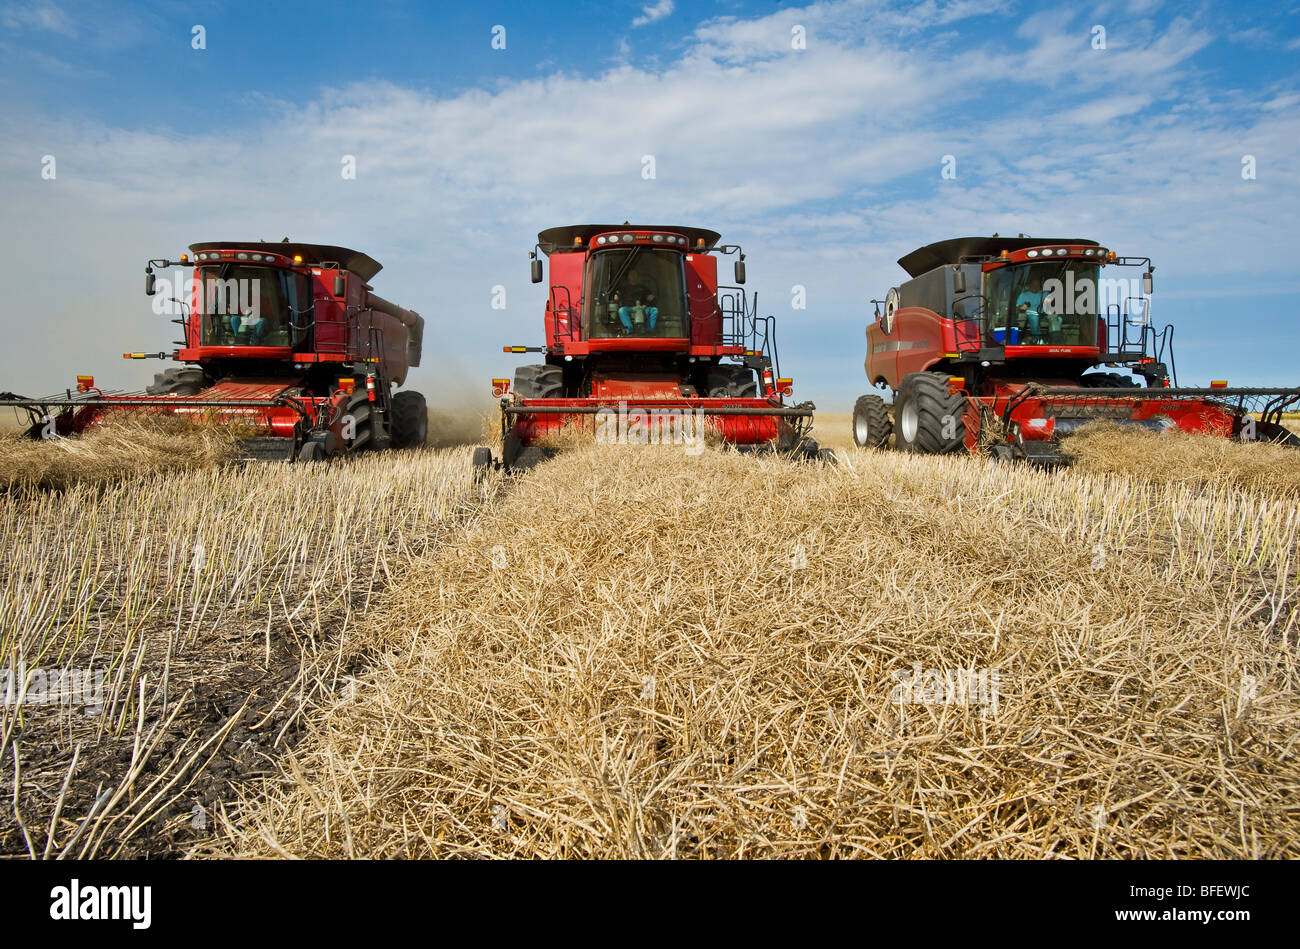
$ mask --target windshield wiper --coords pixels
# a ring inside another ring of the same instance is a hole
[[[610,286],[615,287],[620,285],[622,277],[629,268],[632,262],[641,249],[640,247],[633,247],[627,257],[627,259],[612,280]]]

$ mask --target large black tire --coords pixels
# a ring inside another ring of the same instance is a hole
[[[188,396],[196,395],[203,389],[209,386],[210,382],[203,369],[193,366],[166,369],[164,372],[155,374],[154,383],[145,387],[148,395],[165,395]]]
[[[710,370],[707,376],[706,387],[709,398],[756,398],[758,393],[756,378],[753,370],[745,366],[719,365]]]
[[[516,397],[525,399],[544,398],[560,398],[564,396],[563,367],[547,365],[525,365],[516,370],[513,387],[513,391]]]
[[[863,395],[857,399],[854,407],[852,424],[854,441],[859,448],[887,448],[893,431],[893,427],[888,408],[881,397],[874,395]]]
[[[993,445],[990,450],[990,456],[995,461],[1003,463],[1009,463],[1016,460],[1015,450],[1011,444],[999,442]]]
[[[948,387],[946,375],[929,372],[909,374],[903,379],[895,399],[895,433],[897,446],[900,450],[926,454],[945,454],[963,451],[965,447],[965,422],[966,397],[959,393],[953,393]],[[952,434],[945,438],[945,430]]]
[[[391,404],[390,426],[392,446],[399,449],[421,447],[426,444],[428,433],[428,415],[425,397],[417,391],[404,390],[395,394]]]
[[[476,474],[491,468],[493,464],[493,458],[491,449],[486,446],[479,446],[474,449],[472,456],[472,465]]]
[[[325,457],[325,453],[323,447],[320,443],[313,441],[307,441],[302,446],[298,455],[298,461],[302,463],[314,463],[323,461]]]
[[[354,434],[346,449],[351,452],[366,450],[374,447],[373,428],[373,419],[370,402],[364,388],[353,394],[350,400],[345,415],[351,415],[354,421]]]
[[[1091,373],[1080,377],[1080,386],[1088,388],[1140,388],[1138,381],[1124,374],[1111,372],[1112,373]]]

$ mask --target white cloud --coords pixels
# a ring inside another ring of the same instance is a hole
[[[1066,113],[1063,122],[1067,127],[1094,126],[1112,122],[1116,119],[1143,110],[1152,103],[1151,95],[1139,94],[1123,94],[1105,98],[1093,99]]]
[[[13,2],[5,4],[0,10],[0,23],[8,30],[22,30],[26,29],[48,31],[67,36],[74,36],[76,32],[74,20],[61,9],[47,0],[29,0],[29,2]]]
[[[653,4],[648,4],[642,8],[642,15],[633,20],[632,27],[637,28],[660,20],[672,14],[675,5],[673,0],[658,0]]]

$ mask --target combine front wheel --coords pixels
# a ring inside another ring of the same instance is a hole
[[[868,448],[887,448],[893,429],[887,406],[879,396],[871,395],[862,395],[856,402],[853,413],[853,435],[855,444],[859,447]]]
[[[501,458],[503,466],[508,470],[512,469],[519,454],[522,448],[522,444],[517,436],[510,432],[505,435],[503,439]]]
[[[930,372],[908,374],[902,381],[895,402],[896,445],[903,451],[928,454],[943,454],[961,451],[965,448],[965,396],[950,390],[945,376]]]
[[[512,465],[512,469],[518,471],[526,471],[547,460],[548,456],[545,450],[538,446],[526,446],[519,451]]]

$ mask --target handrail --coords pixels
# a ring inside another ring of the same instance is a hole
[[[575,326],[574,311],[570,288],[564,285],[551,285],[549,289],[551,314],[555,322],[554,340],[564,339],[575,341],[581,339],[580,327],[581,319],[581,313]],[[568,326],[567,332],[561,333],[559,329],[559,321],[561,309],[555,296],[560,289],[565,293],[565,302],[563,310]]]

